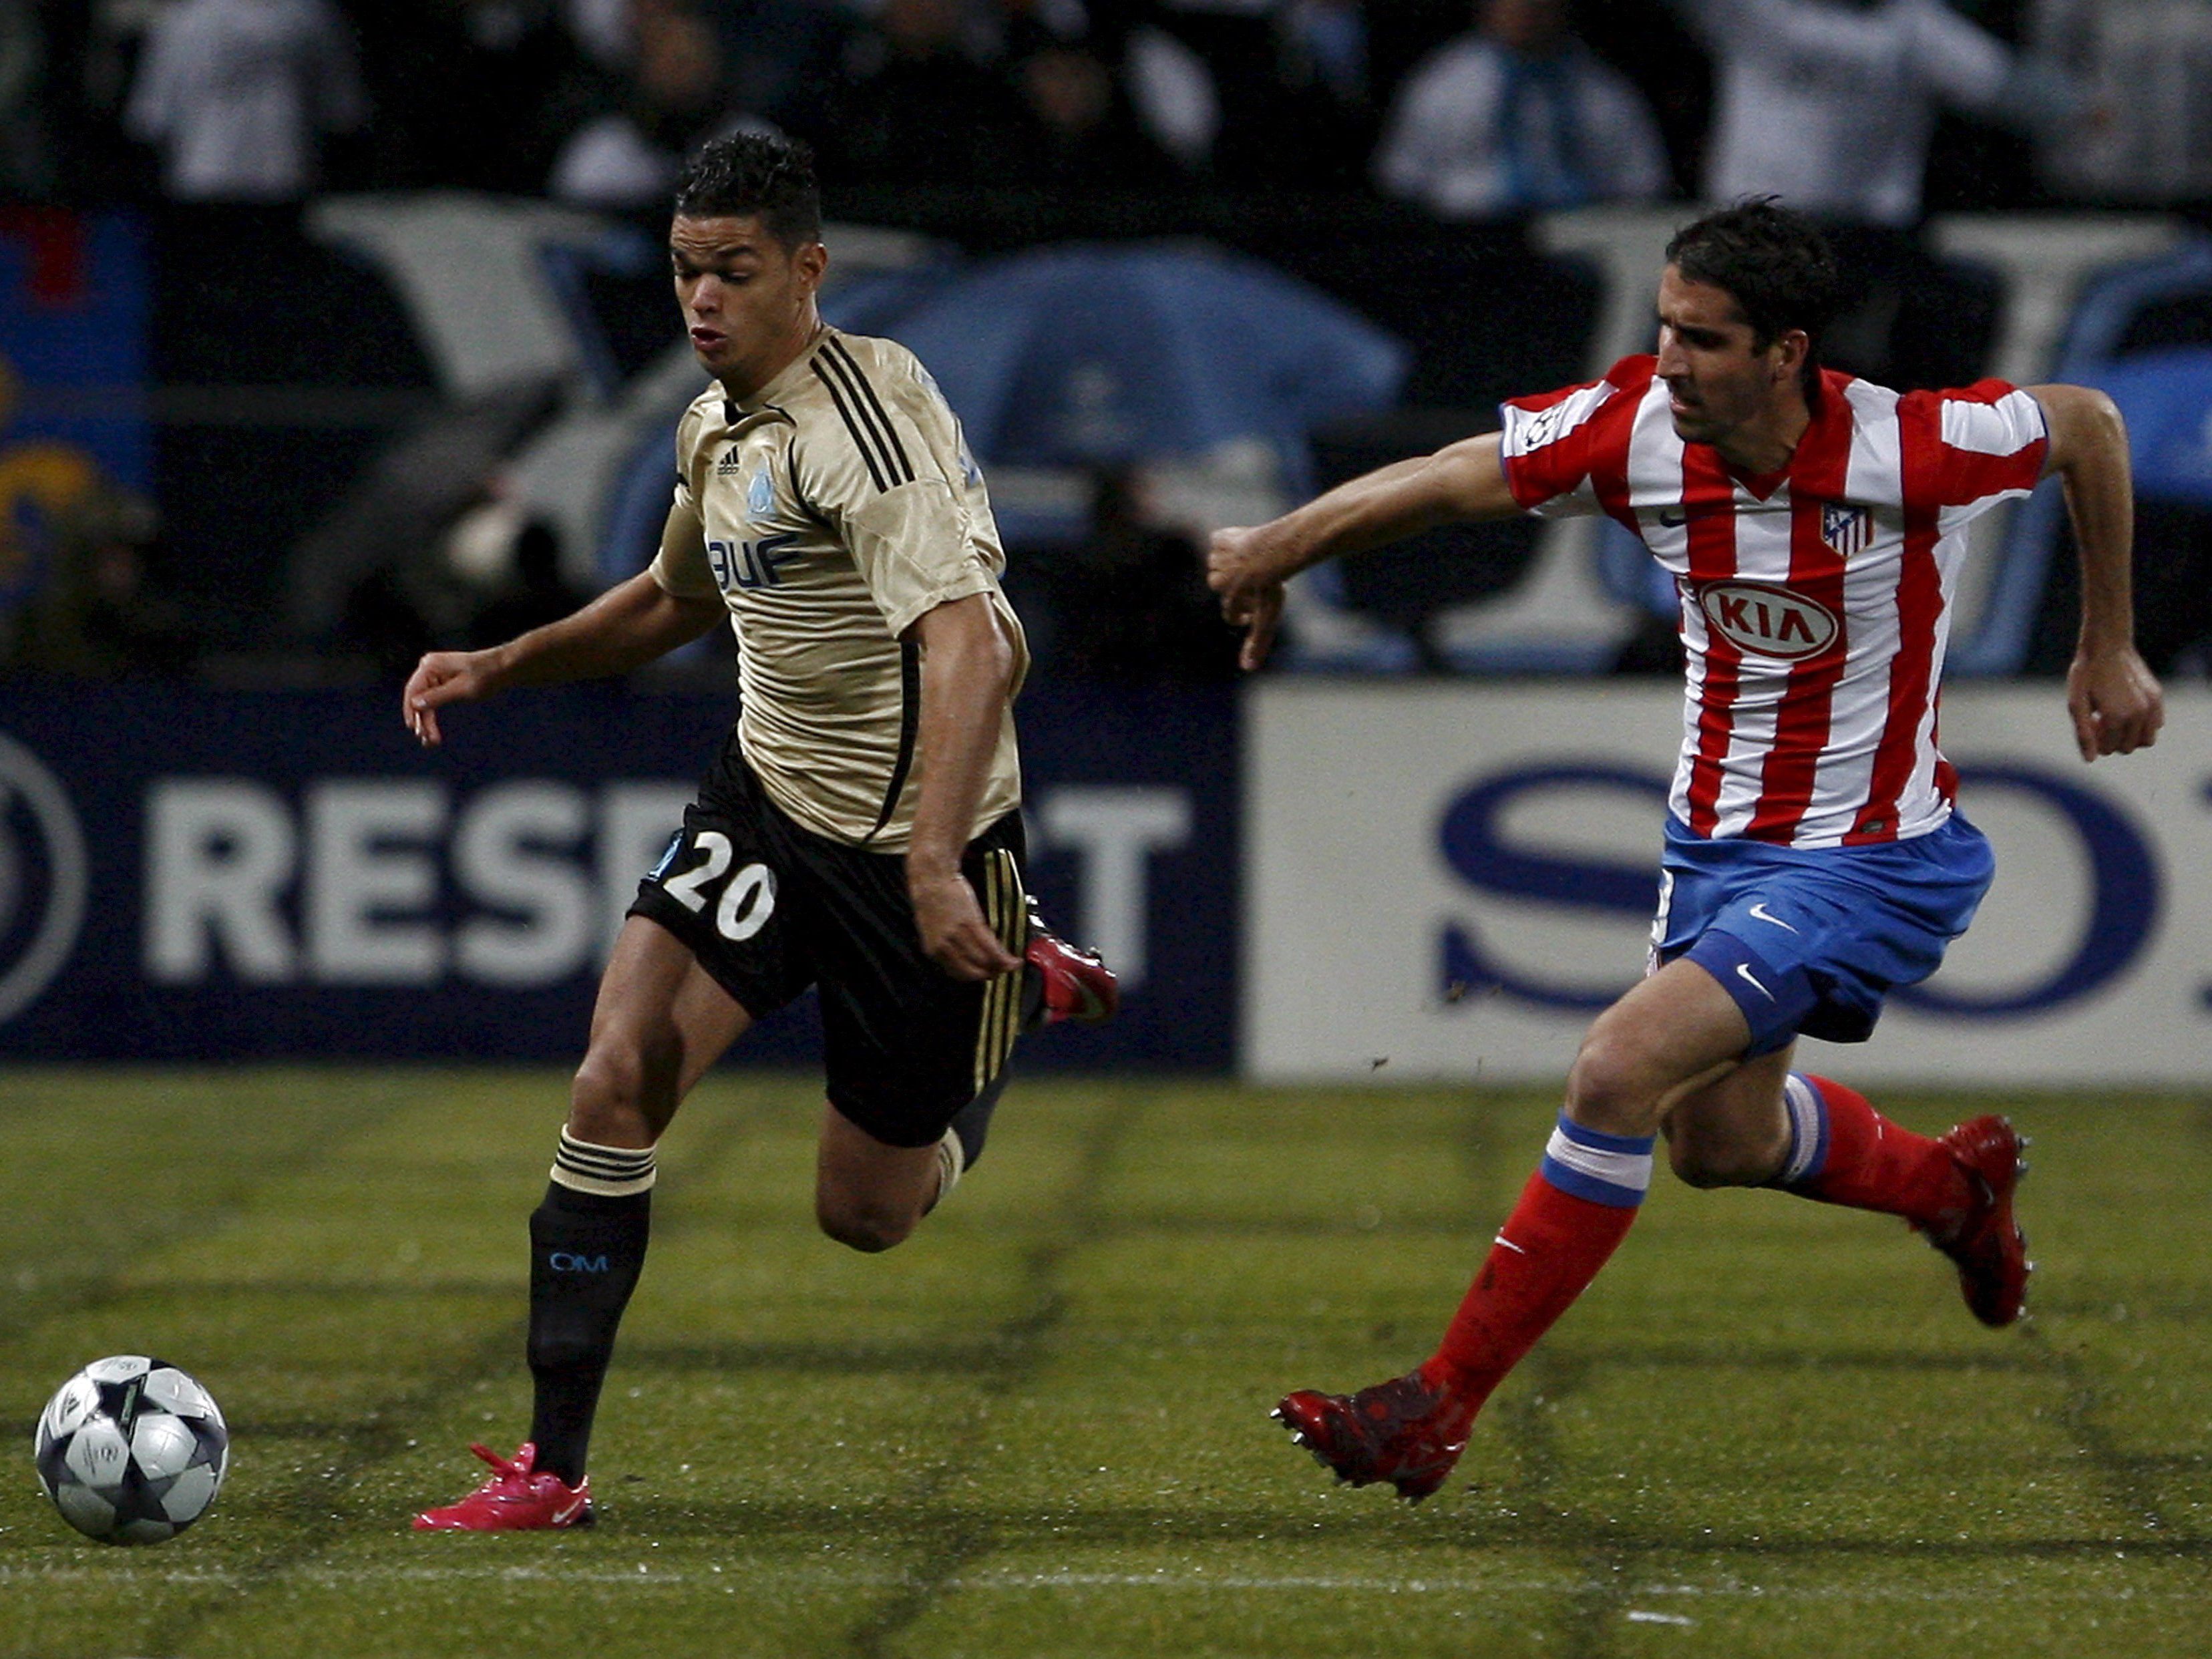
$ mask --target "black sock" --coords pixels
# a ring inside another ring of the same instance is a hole
[[[536,1389],[531,1437],[538,1448],[537,1468],[551,1472],[572,1487],[582,1478],[593,1417],[623,1312],[640,1275],[650,1229],[650,1191],[616,1198],[585,1193],[553,1182],[530,1220],[532,1261],[528,1360]]]
[[[954,1114],[948,1124],[962,1148],[963,1173],[973,1169],[981,1158],[993,1114],[1003,1093],[1008,1075],[1004,1068],[978,1096]]]

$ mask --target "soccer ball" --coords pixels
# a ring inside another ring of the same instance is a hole
[[[155,1358],[118,1356],[97,1360],[70,1378],[48,1402],[33,1436],[35,1462],[42,1486],[70,1525],[91,1538],[118,1544],[151,1544],[167,1540],[204,1514],[220,1489],[228,1462],[228,1436],[221,1412],[208,1392],[184,1371]]]

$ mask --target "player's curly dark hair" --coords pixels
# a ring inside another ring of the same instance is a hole
[[[769,234],[788,250],[821,239],[821,208],[812,154],[805,143],[779,135],[740,131],[708,141],[690,157],[677,188],[672,210],[678,217],[760,217]]]
[[[1665,258],[1686,279],[1722,289],[1734,299],[1753,331],[1753,347],[1762,350],[1790,329],[1802,330],[1811,342],[1803,376],[1808,396],[1817,386],[1817,358],[1820,338],[1839,309],[1841,274],[1827,239],[1810,219],[1783,206],[1771,196],[1759,196],[1706,215],[1679,230],[1668,245]]]

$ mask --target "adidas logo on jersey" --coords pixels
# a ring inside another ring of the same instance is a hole
[[[716,465],[717,476],[725,477],[735,476],[741,470],[740,448],[733,446],[724,453]]]

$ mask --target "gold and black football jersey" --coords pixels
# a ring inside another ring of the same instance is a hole
[[[689,407],[678,427],[676,499],[652,573],[664,590],[687,598],[719,594],[729,609],[739,647],[739,738],[745,757],[775,803],[806,830],[886,853],[905,850],[919,790],[920,643],[908,630],[930,608],[973,595],[986,595],[1014,648],[1016,690],[1028,667],[1027,643],[999,584],[1006,563],[982,477],[967,452],[957,418],[920,362],[896,343],[823,329],[800,358],[743,403],[714,385]],[[1011,707],[1002,713],[997,745],[970,836],[1019,805],[1020,777]]]

